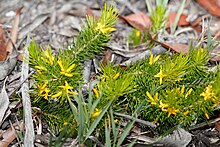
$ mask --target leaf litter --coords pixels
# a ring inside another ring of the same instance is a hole
[[[29,32],[32,39],[33,38],[43,46],[50,44],[56,53],[58,48],[61,48],[66,45],[65,43],[71,41],[73,36],[78,33],[82,24],[81,19],[84,19],[86,11],[80,9],[74,8],[73,4],[77,3],[83,7],[89,7],[88,13],[92,14],[93,13],[89,10],[95,7],[101,7],[97,1],[92,2],[88,0],[82,1],[85,3],[69,2],[67,3],[62,0],[56,3],[44,1],[40,2],[29,2],[25,1],[24,3],[13,0],[10,8],[4,0],[0,3],[3,6],[0,9],[2,21],[0,27],[0,49],[1,61],[4,61],[7,57],[8,53],[12,55],[2,64],[0,62],[0,79],[2,80],[7,76],[14,76],[21,70],[20,66],[15,64],[18,64],[15,48],[17,46],[21,53],[23,48],[22,39],[26,38]],[[141,30],[145,30],[151,26],[151,20],[145,8],[143,9],[144,2],[139,2],[138,6],[133,4],[137,2],[126,0],[128,1],[115,1],[118,5],[124,7],[121,10],[121,19],[126,21],[124,22],[119,22],[116,27],[120,30],[120,34],[116,32],[114,35],[114,39],[108,46],[112,53],[107,52],[104,56],[100,55],[98,58],[99,62],[102,58],[104,63],[111,61],[116,63],[117,62],[124,66],[125,65],[129,65],[148,56],[152,53],[156,55],[160,54],[166,51],[171,51],[174,53],[180,53],[182,52],[187,53],[189,50],[189,44],[183,44],[182,41],[183,36],[187,38],[187,35],[195,36],[192,32],[196,30],[198,33],[202,31],[202,22],[208,18],[203,16],[198,16],[195,22],[187,22],[190,11],[186,9],[186,13],[182,14],[178,23],[178,30],[180,33],[175,36],[176,40],[175,41],[170,37],[163,34],[156,39],[153,37],[150,38],[151,42],[159,44],[155,48],[151,49],[146,46],[150,43],[143,42],[144,47],[135,49],[130,47],[125,39],[132,27]],[[178,130],[171,135],[166,137],[166,139],[171,137],[171,141],[160,142],[159,144],[165,144],[169,142],[174,143],[172,145],[178,142],[181,143],[178,139],[178,135],[188,140],[180,145],[183,146],[191,144],[189,142],[192,138],[191,145],[196,144],[204,138],[197,140],[190,136],[202,133],[208,135],[203,132],[207,129],[199,128],[196,133],[194,130],[189,134],[184,130]],[[24,5],[21,15],[21,21],[17,20],[16,25],[17,27],[11,27],[12,32],[10,45],[7,45],[6,32],[3,27],[4,24],[10,24],[12,17],[3,15],[10,11],[8,7],[14,11],[18,9],[21,5]],[[197,0],[198,3],[206,9],[211,14],[219,17],[219,5],[217,0],[213,1]],[[219,45],[213,51],[212,55],[213,55],[212,61],[215,62],[220,60],[219,55]],[[96,65],[92,61],[88,61],[86,70],[92,70]],[[175,18],[176,12],[172,11],[169,15],[169,22],[173,22],[173,18]],[[200,8],[193,2],[195,11],[199,11],[204,14],[207,12]],[[95,71],[90,71],[90,75],[86,75],[86,82],[91,78],[88,77],[93,75]],[[194,29],[187,31],[181,31],[185,27],[191,27]],[[2,89],[7,95],[7,81],[5,90],[5,83]],[[219,125],[216,121],[215,126],[219,131]],[[6,104],[1,109],[6,109],[4,108],[10,104]],[[14,69],[14,73],[9,74],[9,72]],[[10,126],[6,132],[11,132]],[[217,18],[215,18],[211,21],[216,22]],[[120,56],[121,60],[117,61]],[[14,135],[13,132],[11,136],[15,137]],[[198,30],[194,27],[199,27]],[[17,39],[17,32],[18,34],[18,42]],[[16,66],[17,70],[13,68]],[[176,142],[172,140],[175,138]],[[9,121],[8,119],[3,121]],[[0,133],[1,136],[4,133]],[[147,141],[146,137],[144,141]],[[136,139],[138,140],[137,134]],[[18,22],[20,26],[18,27]],[[214,29],[213,31],[215,36]]]

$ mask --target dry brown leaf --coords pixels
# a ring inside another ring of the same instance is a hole
[[[6,36],[5,32],[1,26],[0,27],[0,61],[4,61],[7,57],[7,54],[6,45],[7,44],[6,41],[7,43]]]
[[[10,36],[10,40],[8,41],[6,49],[9,55],[12,53],[13,48],[13,44],[15,44],[17,39],[18,32],[19,20],[20,14],[23,7],[19,8],[16,12],[16,15],[15,16],[13,25],[12,30]]]
[[[143,13],[141,12],[133,14],[126,16],[121,16],[122,20],[123,19],[132,26],[137,29],[141,31],[143,31],[151,27],[152,23],[151,18]]]
[[[167,49],[168,50],[170,50],[177,53],[188,53],[189,51],[189,46],[185,44],[175,43],[171,43],[161,42],[157,40],[152,37],[149,31],[148,30],[148,35],[150,40],[159,44],[163,47]]]
[[[2,134],[0,134],[1,138],[0,141],[0,146],[3,147],[8,147],[9,144],[15,139],[17,135],[16,136],[16,131],[14,129],[10,128],[8,129]]]
[[[190,25],[190,22],[186,21],[186,20],[188,16],[185,14],[181,14],[181,15],[178,22],[177,26],[186,26]],[[176,18],[177,12],[170,12],[168,18],[168,22],[167,27],[170,27],[170,24],[174,24]]]
[[[209,13],[218,17],[220,17],[220,11],[219,0],[195,0],[206,9],[207,9]]]

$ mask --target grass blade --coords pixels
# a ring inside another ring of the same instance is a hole
[[[173,25],[171,25],[171,32],[173,35],[177,27],[177,25],[179,21],[181,15],[184,9],[186,0],[183,0],[180,7],[178,11]]]
[[[112,103],[114,99],[112,99],[106,106],[102,111],[100,114],[94,121],[91,125],[91,126],[88,131],[84,141],[86,141],[92,133],[97,126],[104,115],[105,114]]]
[[[106,120],[105,123],[105,133],[106,143],[106,147],[111,147],[111,141],[110,134],[110,130],[108,130],[108,126]]]

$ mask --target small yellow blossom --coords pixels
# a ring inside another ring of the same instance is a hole
[[[162,81],[165,76],[167,76],[163,73],[162,69],[162,65],[160,68],[160,72],[156,75],[153,77],[157,77],[160,78],[160,84],[162,84]]]
[[[212,90],[212,86],[208,85],[209,86],[204,89],[206,90],[199,95],[204,97],[204,100],[213,99],[215,96],[214,92]]]
[[[50,64],[53,64],[54,58],[49,51],[49,49],[46,49],[45,54],[45,55],[48,59]]]
[[[181,89],[181,94],[184,94],[185,90],[185,86],[183,85]]]
[[[45,67],[41,66],[35,66],[36,69],[48,71],[47,70]]]
[[[158,60],[160,56],[161,55],[159,55],[154,58],[153,55],[154,54],[151,54],[149,60],[149,64],[151,65],[158,61]]]
[[[205,113],[206,118],[209,119],[209,117],[208,113]]]
[[[66,72],[71,72],[76,66],[76,64],[72,64],[69,68],[67,68]]]
[[[60,88],[64,88],[63,89],[66,93],[70,93],[70,91],[69,90],[74,88],[68,84],[66,80],[65,82],[65,86],[59,86]]]
[[[176,115],[176,113],[179,112],[179,109],[177,109],[174,107],[170,108],[167,109],[168,115],[169,118],[172,113],[175,117]]]
[[[59,58],[57,62],[60,67],[61,72],[59,72],[63,75],[68,76],[66,77],[71,77],[74,75],[68,72],[71,72],[76,66],[76,64],[73,64],[65,70],[61,59]]]
[[[93,88],[93,91],[96,97],[98,98],[99,97],[99,93],[97,89],[95,88]]]
[[[48,82],[45,82],[43,86],[40,87],[41,86],[37,86],[39,87],[39,92],[38,95],[40,95],[46,90]]]
[[[189,113],[189,110],[188,110],[183,113],[186,117]]]
[[[73,75],[74,74],[70,74],[65,72],[60,72],[61,74],[66,76],[67,77],[72,77]]]
[[[98,23],[96,28],[94,29],[97,30],[98,30],[102,32],[103,34],[115,31],[116,29],[111,27],[107,27],[106,29],[106,25],[101,23]]]
[[[151,104],[152,105],[156,105],[158,101],[158,94],[157,92],[154,96],[154,99],[148,91],[146,93],[147,97],[148,95],[149,100],[148,100]]]
[[[168,111],[166,110],[169,105],[168,104],[164,104],[161,100],[159,106],[162,110],[163,111]]]
[[[60,67],[60,68],[63,73],[64,69],[63,64],[62,65],[62,60],[59,58],[57,62]]]
[[[102,111],[96,108],[94,112],[92,114],[92,118],[97,118],[100,114],[101,112]]]
[[[115,80],[121,75],[118,73],[112,78]]]
[[[45,93],[41,95],[44,96],[44,99],[48,100],[48,96],[50,96],[49,93],[50,91],[47,87],[44,91]]]
[[[186,94],[185,97],[188,97],[191,93],[193,90],[191,87]]]
[[[52,98],[56,98],[61,96],[62,95],[62,91],[61,91],[56,94],[51,96]]]
[[[137,30],[136,33],[136,37],[139,37],[141,34],[139,30]]]

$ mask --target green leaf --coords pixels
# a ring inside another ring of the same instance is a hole
[[[84,141],[85,142],[89,137],[97,126],[104,115],[105,114],[112,103],[114,99],[112,99],[106,106],[102,111],[98,117],[97,117],[91,125],[88,131]]]
[[[108,130],[108,125],[105,120],[105,131],[106,143],[106,147],[111,147],[111,141],[110,134],[110,130]]]

